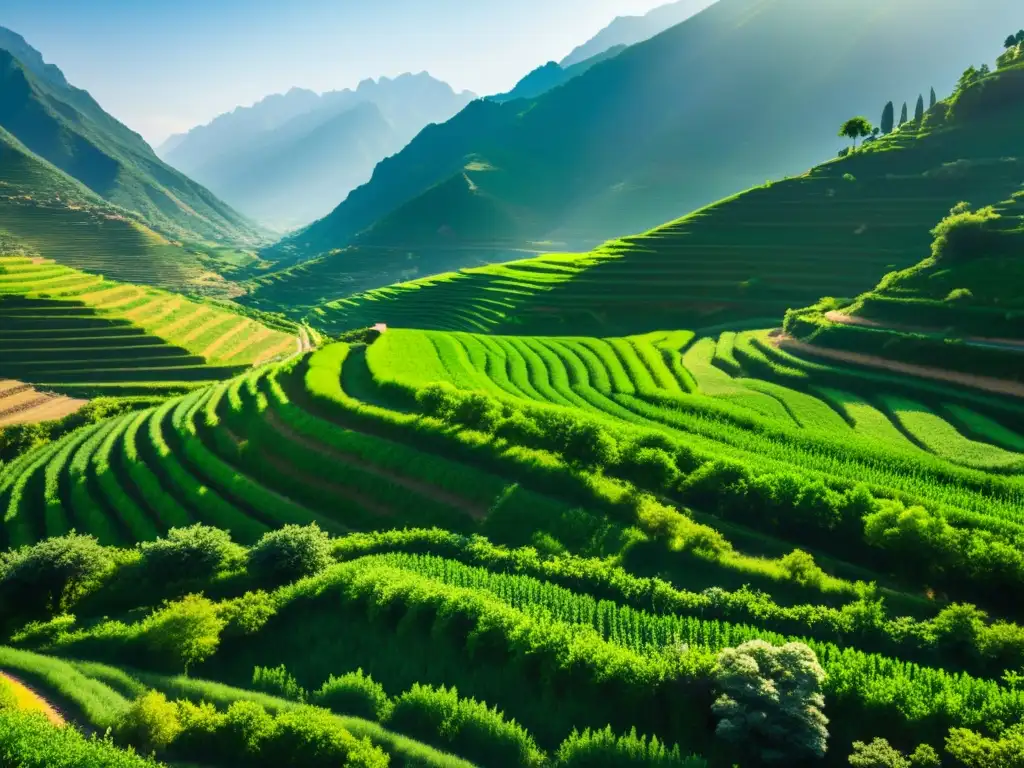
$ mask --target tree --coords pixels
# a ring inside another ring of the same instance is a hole
[[[929,109],[934,108],[937,103],[937,95],[933,86],[930,91],[930,98]]]
[[[149,648],[164,660],[183,665],[186,675],[191,665],[202,661],[214,653],[219,645],[220,634],[227,622],[218,614],[217,605],[202,595],[192,594],[177,601],[165,603],[163,607],[145,619],[142,626],[142,636]]]
[[[903,105],[900,119],[898,125],[901,126],[908,122],[908,106],[906,102],[904,102]]]
[[[894,105],[891,101],[886,104],[884,108],[880,126],[882,134],[889,134],[893,132],[895,119],[894,110]]]
[[[244,557],[244,549],[231,541],[229,532],[208,526],[197,524],[186,528],[171,528],[165,537],[140,544],[143,565],[150,576],[159,581],[177,581],[193,579],[208,579],[222,570],[229,568]]]
[[[915,122],[920,123],[922,122],[924,115],[925,108],[924,107],[924,102],[923,95],[919,95],[919,97],[915,109]]]
[[[1024,44],[1024,28],[1016,33],[1015,40],[1018,45]]]
[[[1017,35],[1011,35],[1007,37],[1004,43],[1004,48],[1007,49],[1014,47],[1018,44],[1019,40],[1020,33]]]
[[[839,136],[850,138],[853,140],[855,150],[858,137],[859,138],[870,136],[872,131],[872,127],[869,121],[863,116],[859,116],[847,120],[840,129]]]
[[[112,558],[94,537],[72,533],[64,536],[50,538],[36,544],[0,554],[0,602],[5,608],[0,614],[7,613],[11,615],[46,609],[57,612],[64,609],[91,585],[97,583],[112,567]]]
[[[330,537],[314,523],[308,526],[287,525],[280,529],[263,535],[250,551],[248,564],[251,573],[264,583],[277,584],[290,582],[316,573],[333,563]]]
[[[135,699],[127,709],[119,715],[113,727],[115,738],[119,743],[135,747],[143,755],[169,746],[183,730],[178,715],[178,708],[175,703],[168,701],[164,693],[151,690]]]
[[[972,731],[960,728],[951,729],[946,740],[946,751],[961,765],[971,768],[1024,768],[1024,724],[1018,724],[1005,729],[998,739],[988,738]]]
[[[724,649],[719,655],[714,675],[721,692],[711,710],[721,718],[715,731],[719,737],[735,745],[744,757],[744,762],[790,765],[805,759],[824,756],[828,737],[827,719],[823,713],[824,701],[821,689],[825,674],[813,650],[799,642],[777,647],[757,638],[734,648]]]

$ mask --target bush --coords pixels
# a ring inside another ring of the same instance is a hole
[[[11,616],[30,613],[36,615],[49,611],[61,611],[89,589],[97,585],[103,576],[109,573],[113,565],[111,556],[94,537],[72,533],[65,536],[46,539],[36,544],[0,554],[0,603]]]
[[[390,728],[491,768],[515,768],[544,765],[545,758],[530,735],[513,720],[508,722],[500,712],[472,699],[460,699],[456,689],[437,688],[417,684],[396,699],[388,724]]]
[[[225,634],[236,636],[242,636],[255,634],[276,614],[277,608],[273,596],[262,590],[257,590],[243,594],[236,598],[221,602],[218,606],[219,615],[226,621]]]
[[[859,741],[853,743],[853,751],[849,758],[849,764],[855,768],[910,768],[910,763],[903,754],[891,746],[885,738],[876,738],[869,744]]]
[[[989,738],[963,728],[952,728],[946,740],[946,751],[965,768],[1024,768],[1024,723],[1009,727],[997,738]]]
[[[677,745],[669,748],[653,737],[649,741],[644,737],[638,737],[635,728],[628,735],[617,737],[609,726],[602,731],[592,731],[588,729],[581,733],[574,731],[558,749],[553,764],[558,768],[628,768],[632,766],[639,768],[705,768],[705,761],[696,757],[683,757]]]
[[[784,569],[791,579],[802,586],[810,586],[820,588],[826,579],[826,574],[816,563],[812,555],[799,549],[798,548],[781,559],[780,566]]]
[[[11,684],[0,676],[0,711],[17,709],[19,706],[18,698]]]
[[[377,721],[384,721],[390,716],[392,707],[390,700],[382,686],[360,669],[355,672],[345,674],[339,677],[333,675],[318,689],[312,694],[311,702],[341,714],[349,715]]]
[[[183,666],[186,674],[190,665],[203,661],[215,652],[219,644],[220,634],[227,622],[220,616],[214,603],[201,595],[188,595],[180,600],[167,603],[144,620],[141,627],[141,634],[144,642],[155,656],[165,664]]]
[[[127,710],[118,717],[113,728],[115,739],[122,744],[134,746],[140,753],[147,754],[157,750],[163,750],[174,741],[183,728],[179,720],[177,706],[168,700],[164,694],[156,691],[149,691],[134,700]]]
[[[142,554],[142,564],[152,579],[162,581],[206,580],[240,562],[244,555],[244,549],[231,541],[229,532],[208,526],[198,524],[185,528],[171,528],[164,538],[142,543],[139,548]]]
[[[333,561],[330,537],[314,523],[307,526],[287,525],[280,529],[264,534],[249,552],[248,567],[253,576],[268,584],[288,583],[316,573],[328,567]]]
[[[960,210],[958,206],[931,231],[935,238],[932,245],[932,257],[940,263],[961,263],[980,258],[1000,255],[1004,248],[1004,234],[997,229],[1001,216],[991,207],[982,208],[975,212]]]
[[[299,702],[305,702],[307,697],[306,691],[300,686],[295,678],[287,670],[283,664],[276,668],[262,667],[258,666],[254,668],[252,679],[252,687],[256,690],[275,696]]]
[[[73,727],[55,728],[42,714],[0,710],[0,765],[21,768],[53,768],[57,766],[79,768],[161,768],[154,761],[120,749],[107,739],[88,739]]]

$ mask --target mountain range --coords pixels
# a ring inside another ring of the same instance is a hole
[[[448,85],[424,72],[361,82],[357,88],[320,93],[298,88],[269,96],[249,107],[240,107],[186,133],[172,136],[157,150],[168,163],[195,178],[248,215],[269,226],[285,229],[305,224],[328,213],[352,189],[368,180],[376,163],[404,147],[425,125],[446,121],[476,97],[470,92],[457,93]]]
[[[262,241],[262,234],[253,224],[200,185],[160,160],[142,138],[104,111],[88,93],[71,85],[57,67],[46,63],[41,55],[18,34],[0,27],[0,127],[7,132],[6,151],[32,154],[33,161],[40,160],[73,178],[107,202],[138,215],[166,235],[178,240],[255,245]],[[19,181],[7,179],[12,186]]]
[[[571,248],[586,247],[623,232],[642,231],[735,191],[804,168],[842,147],[836,131],[843,120],[855,114],[880,115],[886,100],[911,101],[934,85],[948,91],[962,68],[944,53],[955,45],[963,58],[980,62],[990,56],[993,39],[1020,21],[1017,7],[1007,0],[949,0],[938,6],[928,0],[870,0],[855,6],[806,0],[720,0],[679,25],[636,45],[535,99],[509,102],[475,101],[447,123],[426,128],[404,150],[377,165],[370,182],[356,189],[329,215],[266,252],[271,259],[298,261],[351,243],[400,249],[557,241]],[[786,46],[770,44],[785,35]]]

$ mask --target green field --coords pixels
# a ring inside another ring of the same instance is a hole
[[[134,386],[146,389],[215,380],[233,375],[251,364],[296,352],[296,333],[269,327],[217,304],[194,301],[153,288],[118,283],[53,262],[27,257],[0,257],[0,348],[2,376],[61,391],[128,393]]]

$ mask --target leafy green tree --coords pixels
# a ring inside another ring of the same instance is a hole
[[[85,591],[111,570],[113,562],[110,555],[93,536],[80,535],[73,532],[65,536],[49,538],[36,544],[0,554],[0,604],[9,615],[63,610]]]
[[[1017,45],[1024,44],[1024,30],[1019,30],[1015,37]]]
[[[937,104],[937,95],[933,86],[930,91],[930,98],[929,109],[934,108]]]
[[[958,763],[966,768],[1024,768],[1024,723],[1009,727],[997,738],[989,738],[969,730],[961,728],[951,729],[946,740],[946,750]]]
[[[857,116],[846,121],[840,129],[839,136],[846,137],[852,139],[854,143],[854,149],[856,149],[857,140],[871,135],[872,127],[869,121],[864,116]]]
[[[350,715],[376,721],[384,721],[390,716],[392,704],[383,687],[360,669],[355,672],[348,673],[338,677],[332,675],[312,694],[311,703],[330,709],[336,713]]]
[[[941,762],[939,756],[934,748],[927,744],[920,744],[909,757],[911,768],[940,768]]]
[[[849,758],[849,764],[855,768],[911,768],[911,763],[903,754],[891,746],[885,738],[876,738],[868,744],[860,741],[853,742],[853,752]]]
[[[118,718],[113,727],[114,736],[119,743],[133,747],[142,754],[148,754],[156,750],[161,750],[170,745],[182,731],[182,726],[178,716],[178,708],[175,703],[168,701],[164,694],[156,691],[149,691],[136,698],[131,704]]]
[[[183,528],[171,528],[165,537],[140,544],[143,565],[151,578],[161,581],[180,581],[194,579],[205,580],[241,561],[244,556],[244,548],[232,542],[230,535],[227,531],[199,524]]]
[[[882,134],[889,134],[893,132],[895,118],[894,109],[894,105],[891,101],[886,104],[884,108],[880,126]]]
[[[924,100],[923,95],[919,95],[915,109],[915,122],[919,123],[923,120],[925,109],[924,104]]]
[[[250,572],[263,582],[274,584],[288,583],[321,571],[333,562],[330,537],[314,523],[308,526],[287,525],[280,529],[264,534],[249,553],[248,564]]]
[[[186,675],[190,666],[204,660],[214,653],[219,645],[221,632],[227,623],[218,613],[216,604],[201,595],[193,594],[176,601],[169,602],[145,619],[142,625],[142,637],[147,646],[163,660],[183,667]]]
[[[1018,43],[1017,35],[1010,34],[1004,42],[1004,48],[1008,49],[1016,46]]]
[[[759,639],[721,651],[713,675],[722,693],[711,708],[720,719],[716,731],[719,737],[735,745],[744,758],[742,763],[791,765],[806,759],[823,757],[827,747],[827,719],[823,713],[824,699],[821,689],[825,674],[813,650],[799,642],[777,647]]]
[[[906,102],[904,102],[903,105],[900,119],[898,125],[901,126],[908,122],[908,106]]]

